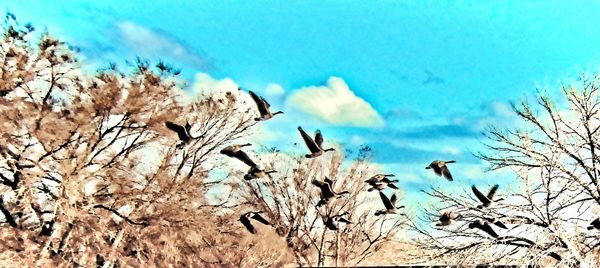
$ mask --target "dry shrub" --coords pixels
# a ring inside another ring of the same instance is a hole
[[[224,146],[238,142],[256,124],[253,104],[247,94],[237,89],[201,94],[191,101],[183,92],[175,69],[161,62],[155,66],[138,59],[131,70],[124,72],[112,65],[91,75],[83,72],[76,53],[65,43],[46,33],[37,38],[31,26],[20,26],[9,13],[2,24],[3,34],[0,40],[0,210],[1,214],[0,255],[1,266],[57,267],[89,267],[254,267],[281,266],[292,263],[312,265],[337,264],[356,265],[377,251],[383,243],[393,239],[401,223],[400,216],[373,217],[369,202],[382,206],[378,196],[366,194],[363,180],[374,172],[365,156],[360,157],[348,168],[342,168],[343,156],[336,154],[313,160],[279,155],[263,154],[279,172],[272,180],[242,181],[243,172],[233,172],[231,179],[208,175],[228,171],[228,164],[218,153]],[[336,187],[347,188],[352,194],[318,210],[313,207],[319,196],[310,179],[322,179],[325,174],[337,181]],[[259,227],[259,235],[250,235],[238,221],[239,215],[252,208],[264,209],[277,228]],[[322,217],[347,210],[354,223],[336,234],[323,229]],[[182,145],[175,133],[164,126],[168,120],[181,125],[190,122],[193,139]]]

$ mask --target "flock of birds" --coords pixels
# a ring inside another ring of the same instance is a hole
[[[389,198],[381,191],[387,188],[398,189],[397,185],[398,179],[390,179],[395,174],[377,174],[364,181],[371,187],[366,191],[371,192],[377,189],[385,209],[377,210],[374,215],[396,214],[405,206],[396,206],[397,198],[395,193]],[[267,177],[276,170],[264,170],[249,157],[242,149],[252,144],[248,144],[230,145],[222,149],[220,153],[230,157],[238,159],[250,167],[244,177],[245,181]],[[316,205],[317,208],[329,204],[334,200],[351,193],[347,191],[336,192],[333,188],[334,182],[325,176],[323,181],[313,179],[312,184],[320,189],[320,198]],[[316,158],[327,152],[336,150],[333,148],[323,149],[324,138],[319,129],[314,133],[314,138],[309,135],[299,126],[298,130],[310,153],[305,155],[306,158]],[[491,224],[504,229],[508,229],[506,225],[497,218],[482,217],[471,222],[468,227],[472,229],[477,228],[495,238],[499,237],[492,227]],[[177,133],[180,143],[175,147],[182,148],[193,140],[202,136],[194,137],[190,132],[192,127],[188,122],[183,126],[167,121],[165,124],[167,128]],[[270,105],[264,98],[257,95],[250,90],[249,93],[256,105],[261,117],[254,118],[255,122],[268,120],[279,114],[283,114],[283,111],[271,112]],[[504,199],[493,199],[500,185],[495,184],[489,191],[486,196],[473,185],[472,190],[475,196],[481,203],[476,208],[481,209],[488,209],[496,202]],[[263,211],[251,211],[241,215],[239,220],[250,233],[256,233],[256,229],[252,224],[251,219],[266,225],[273,225],[260,215]],[[457,162],[453,160],[446,161],[434,160],[425,169],[432,169],[436,175],[443,177],[449,181],[454,181],[447,164]],[[338,230],[338,223],[352,224],[346,217],[348,211],[339,215],[329,216],[324,219],[324,225],[331,230]],[[462,215],[449,211],[444,211],[440,216],[436,226],[441,227],[450,225]],[[600,217],[591,222],[588,229],[600,229]]]

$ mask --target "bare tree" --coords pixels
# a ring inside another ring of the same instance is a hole
[[[208,174],[224,166],[215,160],[221,146],[237,139],[255,123],[243,102],[252,101],[237,90],[200,96],[191,102],[187,101],[176,76],[179,71],[161,62],[154,67],[142,60],[136,60],[132,72],[125,74],[113,65],[90,76],[83,72],[76,55],[69,46],[46,33],[39,39],[33,36],[34,27],[19,25],[9,13],[3,23],[3,34],[0,40],[0,203],[2,238],[0,258],[5,266],[91,266],[95,264],[102,267],[131,266],[219,266],[223,265],[254,266],[261,263],[276,263],[285,260],[285,252],[275,252],[267,245],[258,245],[242,233],[219,225],[230,226],[231,216],[225,208],[234,209],[235,205],[227,204],[232,195],[208,199],[207,194],[219,181],[210,180]],[[181,147],[176,133],[164,127],[167,121],[183,125],[189,121],[193,138]],[[227,248],[229,255],[252,251],[258,259],[228,258],[219,249]]]
[[[588,230],[589,223],[598,217],[600,203],[598,141],[600,137],[600,99],[598,93],[599,76],[591,78],[584,78],[578,86],[562,86],[563,105],[558,105],[539,91],[535,105],[525,102],[512,105],[520,124],[515,129],[503,130],[497,127],[491,127],[487,134],[486,150],[478,153],[479,157],[489,163],[491,170],[505,170],[515,175],[518,187],[500,187],[495,198],[504,197],[504,201],[497,202],[488,208],[477,208],[479,201],[471,189],[455,192],[436,188],[426,191],[435,204],[424,210],[421,219],[412,223],[412,229],[420,235],[417,241],[428,256],[425,260],[431,262],[435,259],[448,263],[511,263],[542,264],[578,266],[584,263],[598,264],[598,248],[600,244],[597,229]],[[452,211],[460,215],[455,222],[447,226],[432,226],[443,211]],[[497,237],[473,224],[468,224],[480,219],[492,228]],[[506,225],[507,230],[497,226],[497,220]]]
[[[357,159],[347,168],[342,168],[343,156],[337,153],[307,160],[303,155],[289,155],[277,152],[262,157],[262,164],[278,171],[269,177],[247,181],[243,180],[239,171],[233,171],[230,185],[237,190],[234,195],[250,210],[264,211],[274,226],[274,232],[286,239],[288,247],[293,254],[297,265],[321,266],[326,265],[357,265],[376,252],[389,241],[395,240],[395,235],[405,220],[401,213],[376,217],[373,211],[384,206],[378,194],[366,192],[367,186],[364,181],[375,172],[368,160],[368,148],[364,148]],[[321,206],[317,206],[321,197],[321,190],[311,182],[315,180],[322,181],[326,178],[333,181],[332,190],[336,192],[348,191],[349,195],[343,195]],[[338,230],[332,230],[326,227],[325,222],[330,218],[341,215],[352,223],[335,223]]]

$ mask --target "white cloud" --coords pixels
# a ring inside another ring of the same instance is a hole
[[[331,124],[365,127],[379,127],[384,125],[384,121],[374,108],[367,102],[363,99],[355,95],[349,88],[343,79],[336,77],[330,77],[325,86],[310,86],[301,88],[291,94],[287,101],[286,106],[295,108],[299,110],[321,119]]]
[[[240,86],[230,78],[216,79],[206,73],[197,73],[195,76],[194,83],[192,87],[192,95],[205,95],[209,96],[215,94],[223,94],[223,95],[227,92],[236,92]]]
[[[277,97],[282,95],[285,94],[285,91],[281,85],[272,83],[270,84],[268,84],[265,89],[265,93],[268,95]]]
[[[445,153],[453,155],[459,155],[461,152],[461,150],[455,147],[450,146],[446,146],[441,149],[442,154],[443,153]]]
[[[349,140],[349,144],[353,146],[360,146],[366,143],[367,143],[367,139],[364,138],[364,137],[356,135],[352,135]]]

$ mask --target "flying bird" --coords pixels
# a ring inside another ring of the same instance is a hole
[[[178,137],[181,142],[176,147],[179,149],[183,148],[185,145],[189,143],[192,139],[196,139],[201,137],[203,136],[193,137],[190,132],[192,126],[187,121],[185,126],[182,126],[178,124],[169,121],[165,121],[165,126],[169,129],[177,133]]]
[[[487,196],[482,194],[473,184],[472,186],[472,190],[474,194],[475,194],[477,198],[482,204],[481,204],[476,207],[480,209],[484,208],[488,208],[492,206],[494,202],[505,200],[502,198],[495,200],[493,198],[499,186],[497,183],[496,185],[492,186]]]
[[[379,192],[382,201],[385,207],[385,209],[383,210],[379,210],[375,212],[375,216],[377,216],[387,214],[396,214],[398,209],[404,208],[404,206],[396,206],[397,197],[396,194],[393,194],[390,200],[383,192]]]
[[[422,85],[435,84],[442,84],[446,81],[440,77],[435,75],[429,70],[425,70],[423,71],[427,74],[427,78],[422,83]]]
[[[352,222],[342,216],[344,216],[349,213],[347,212],[341,214],[329,217],[327,217],[324,223],[325,226],[329,229],[335,231],[335,230],[339,230],[338,225],[339,221],[340,222],[347,224],[352,224]]]
[[[243,162],[249,166],[252,167],[256,166],[256,165],[244,151],[242,151],[242,147],[249,146],[252,144],[248,143],[247,144],[237,145],[230,145],[221,150],[220,153],[230,157],[235,158]]]
[[[314,158],[319,156],[323,154],[325,152],[332,151],[336,150],[334,148],[324,149],[322,148],[323,138],[322,134],[321,133],[319,129],[315,133],[314,141],[299,125],[298,129],[306,145],[307,146],[311,153],[304,156],[307,158]]]
[[[485,232],[491,236],[495,238],[496,238],[500,237],[498,235],[488,223],[480,219],[477,219],[469,224],[468,227],[471,229],[476,228],[481,230]]]
[[[255,228],[252,224],[250,220],[251,219],[253,219],[262,223],[262,224],[269,225],[273,225],[259,214],[263,212],[262,211],[258,211],[256,212],[248,212],[241,215],[239,219],[240,221],[250,233],[255,234],[257,232]]]
[[[436,160],[432,162],[425,168],[428,169],[433,169],[434,172],[439,176],[443,176],[449,181],[453,181],[452,175],[451,174],[446,164],[453,163],[457,162],[453,160],[446,161]]]
[[[374,190],[380,190],[378,191],[385,189],[385,187],[388,187],[394,189],[398,189],[398,188],[394,183],[398,182],[399,181],[395,179],[390,181],[389,177],[393,177],[396,175],[392,174],[377,174],[366,180],[364,181],[372,187],[367,190],[370,192]]]
[[[459,217],[459,215],[455,213],[450,211],[446,211],[441,214],[439,218],[439,222],[435,225],[438,226],[446,226],[450,225],[453,221]]]
[[[249,180],[266,177],[267,176],[272,173],[276,173],[278,171],[274,170],[269,170],[267,171],[260,168],[259,166],[255,165],[253,166],[252,166],[244,176],[245,181],[246,180]]]
[[[600,218],[597,218],[593,220],[587,228],[589,230],[596,229],[600,229]]]
[[[257,95],[252,91],[249,91],[249,93],[256,104],[260,114],[260,117],[255,118],[255,121],[262,121],[270,119],[274,116],[278,114],[283,114],[282,110],[274,113],[270,113],[270,104],[263,98]]]
[[[334,182],[328,178],[326,176],[324,180],[325,181],[313,180],[312,179],[312,184],[320,188],[321,192],[321,198],[317,204],[317,207],[328,204],[333,200],[341,197],[346,194],[350,194],[350,192],[346,191],[344,191],[337,193],[333,190],[333,186]]]

